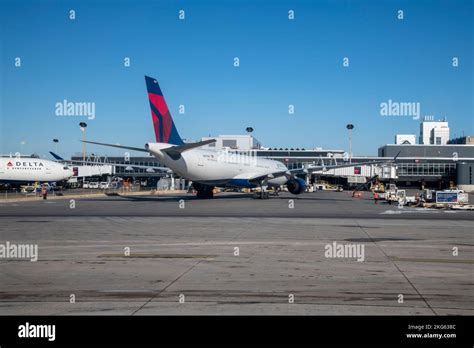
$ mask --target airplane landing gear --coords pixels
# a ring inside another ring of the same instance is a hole
[[[269,192],[267,191],[262,191],[260,192],[255,192],[255,198],[260,199],[269,199]]]
[[[193,183],[193,186],[196,191],[197,191],[196,198],[201,199],[212,199],[213,197],[213,192],[214,186],[205,185],[203,184]]]
[[[213,197],[213,192],[212,188],[209,192],[209,190],[198,190],[197,193],[196,197],[199,199],[212,199]]]
[[[262,181],[260,184],[260,190],[259,192],[255,192],[255,198],[260,199],[269,199],[269,193],[266,189],[267,187]]]

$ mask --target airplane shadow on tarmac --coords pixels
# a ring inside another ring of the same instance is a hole
[[[117,200],[119,199],[128,201],[147,202],[145,201],[154,202],[179,202],[180,200],[193,201],[199,201],[232,200],[247,199],[258,200],[253,193],[237,193],[233,194],[216,195],[211,199],[199,199],[195,196],[188,195],[172,196],[134,196],[118,195],[110,196]],[[284,200],[292,199],[296,200],[317,201],[349,201],[350,197],[339,199],[318,197],[318,196],[313,197],[293,195],[289,196],[278,196],[270,195],[269,200],[275,199]],[[101,198],[88,198],[89,201],[102,201],[107,199]]]
[[[171,197],[157,196],[153,197],[153,196],[148,197],[138,196],[132,197],[134,196],[125,197],[127,196],[122,196],[122,198],[133,201],[146,201],[175,202],[179,202],[180,200],[193,201],[202,201],[225,200],[248,199],[248,198],[252,199],[253,196],[248,194],[235,194],[237,195],[232,195],[220,196],[218,195],[211,199],[199,199],[195,196],[190,196],[186,195],[182,196],[175,196]]]
[[[272,197],[275,198],[288,200],[286,199],[306,200],[311,201],[348,201],[351,199],[336,199],[332,198],[328,199],[329,198],[315,197],[307,197],[303,196],[303,197],[295,195],[296,196],[286,197],[279,196],[277,197]]]
[[[218,195],[211,199],[199,199],[195,196],[188,195],[174,196],[120,196],[122,195],[112,196],[116,200],[121,200],[143,202],[179,202],[180,200],[191,201],[203,201],[224,200],[253,199],[253,194],[236,194],[234,195],[226,195],[220,196]],[[103,201],[107,199],[102,198],[90,198],[86,200],[93,201]]]

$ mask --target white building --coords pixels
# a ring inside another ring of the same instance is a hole
[[[253,149],[257,149],[261,148],[260,142],[251,135],[221,135],[214,137],[203,137],[201,140],[203,141],[211,139],[216,139],[216,142],[205,146],[202,148],[208,148],[223,149],[225,148],[233,150],[244,150],[244,151]]]
[[[412,134],[396,134],[395,139],[395,144],[398,145],[415,145],[416,143],[416,135]]]
[[[420,136],[419,143],[425,145],[446,145],[449,140],[450,135],[449,134],[449,127],[447,121],[423,121],[420,125]]]

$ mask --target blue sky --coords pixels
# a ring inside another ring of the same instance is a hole
[[[59,150],[65,157],[81,151],[79,121],[88,122],[87,139],[138,146],[154,139],[144,80],[144,74],[158,78],[181,137],[189,139],[221,134],[244,134],[246,126],[252,126],[256,137],[267,147],[291,147],[348,149],[347,123],[354,123],[353,150],[355,154],[376,155],[378,146],[392,142],[396,133],[419,134],[419,122],[410,117],[384,117],[380,115],[380,103],[390,100],[421,103],[421,116],[446,117],[450,123],[451,135],[474,134],[473,75],[473,1],[467,1],[111,1],[0,1],[0,93],[0,154],[19,151],[44,155],[53,148],[52,138],[60,139]],[[59,117],[55,115],[55,104],[65,99],[75,102],[95,102],[96,118],[89,121],[82,117]],[[120,154],[118,150],[94,148],[95,153]],[[124,57],[131,57],[131,67],[123,67]],[[240,57],[240,68],[233,67],[233,57]],[[459,67],[452,68],[452,57],[459,57]],[[288,115],[288,104],[295,105],[295,114]],[[76,20],[69,20],[70,9],[76,10]],[[295,10],[295,20],[288,20],[289,9]],[[179,20],[178,12],[185,9],[186,20]],[[22,67],[15,67],[15,57],[21,57]],[[404,20],[398,20],[396,12],[404,10]],[[179,104],[185,105],[185,115],[178,113]],[[343,57],[349,57],[349,67],[343,67]]]

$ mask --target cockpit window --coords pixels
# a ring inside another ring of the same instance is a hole
[[[63,169],[65,170],[69,170],[70,168],[66,166],[64,166]]]

